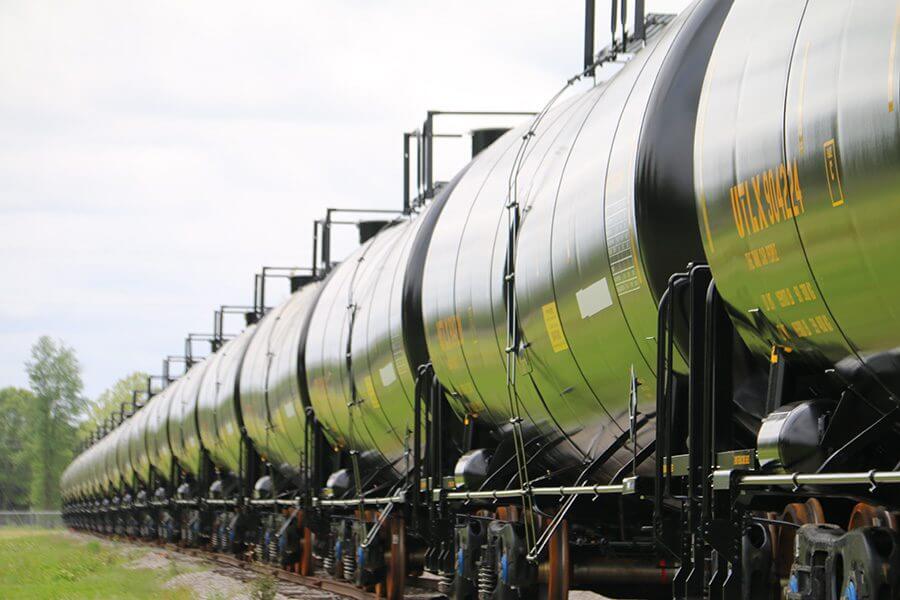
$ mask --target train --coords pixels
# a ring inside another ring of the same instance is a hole
[[[637,29],[590,59],[577,79],[588,79],[604,61],[617,61],[617,73],[572,96],[555,98],[542,111],[490,141],[454,179],[432,186],[400,215],[368,227],[364,242],[349,257],[298,281],[286,302],[251,314],[246,329],[150,398],[76,457],[61,476],[65,520],[74,528],[203,547],[275,564],[305,575],[323,571],[389,598],[402,598],[410,576],[432,577],[440,593],[455,599],[565,598],[576,588],[626,598],[843,600],[900,598],[900,409],[899,237],[891,224],[900,221],[900,64],[897,57],[900,3],[895,0],[696,0],[678,15],[639,14]]]

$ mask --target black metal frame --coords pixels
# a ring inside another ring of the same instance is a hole
[[[755,450],[740,450],[735,428],[737,409],[732,399],[735,384],[737,335],[707,265],[697,264],[672,277],[659,305],[657,375],[657,459],[654,501],[654,533],[661,555],[672,555],[681,565],[672,583],[672,597],[681,600],[752,600],[769,597],[769,586],[751,586],[751,579],[771,575],[774,569],[770,547],[759,549],[749,542],[749,532],[756,522],[781,527],[792,525],[758,516],[760,511],[782,511],[787,503],[803,497],[823,497],[876,503],[881,492],[871,472],[869,494],[859,493],[859,489],[822,486],[804,489],[796,476],[779,476],[793,482],[793,489],[779,488],[777,483],[748,487],[742,482],[752,464],[728,468],[717,466],[725,454],[744,453],[749,461]],[[766,412],[771,412],[793,397],[796,384],[811,378],[821,380],[825,373],[809,373],[789,362],[776,344],[768,368],[768,386],[762,391]],[[678,373],[676,357],[679,351],[687,357],[687,374]],[[858,474],[836,474],[847,480],[839,483],[853,485],[859,479]],[[675,468],[675,458],[681,459],[678,473]]]
[[[595,51],[596,0],[585,0],[584,44],[583,51],[583,64],[585,75],[594,76],[596,67],[601,63],[605,61],[600,58],[614,57],[618,51],[627,52],[628,41],[644,40],[646,36],[645,21],[645,0],[635,0],[635,7],[634,30],[629,37],[627,30],[627,0],[611,0],[611,18],[610,29],[612,41],[612,46],[607,56],[599,57]],[[616,38],[619,24],[621,27],[621,40],[617,43]]]
[[[434,128],[435,117],[444,116],[535,116],[537,112],[521,111],[456,111],[428,110],[421,129],[403,133],[403,214],[410,214],[414,209],[422,206],[427,201],[435,197],[438,182],[434,181],[434,139],[461,139],[465,134],[457,133],[435,133]],[[416,139],[416,196],[411,198],[411,168],[410,143],[411,139]]]
[[[205,341],[210,343],[210,352],[215,353],[221,346],[225,340],[229,339],[234,336],[221,335],[221,332],[216,332],[212,333],[190,333],[185,337],[184,346],[184,354],[187,365],[192,365],[196,363],[194,352],[194,342]]]
[[[213,338],[218,350],[228,335],[224,334],[224,325],[225,315],[234,314],[238,314],[243,316],[246,324],[248,320],[252,322],[258,318],[258,314],[256,311],[256,306],[236,305],[221,305],[218,309],[214,311],[213,324]]]
[[[359,227],[360,223],[356,221],[341,221],[333,219],[333,215],[338,214],[387,214],[400,215],[405,214],[404,210],[388,209],[377,209],[327,208],[325,219],[315,220],[313,234],[313,255],[311,273],[314,278],[321,278],[328,274],[334,265],[331,259],[332,244],[331,239],[331,228],[335,225],[346,225]],[[321,254],[318,253],[321,246]]]
[[[254,287],[252,312],[256,315],[256,320],[262,317],[271,308],[266,305],[266,280],[274,278],[289,279],[292,292],[311,280],[316,280],[318,276],[315,264],[315,253],[312,267],[297,267],[263,266],[260,272],[254,275]],[[248,324],[255,321],[248,320]]]
[[[707,264],[689,265],[686,272],[673,275],[659,305],[657,376],[657,458],[654,503],[654,530],[658,546],[663,554],[674,554],[681,565],[672,582],[673,598],[688,600],[704,598],[741,598],[741,552],[746,513],[738,509],[730,496],[714,490],[712,479],[718,452],[735,449],[732,431],[732,353],[735,333]],[[677,372],[678,331],[687,329],[687,348],[679,348],[687,354],[687,375]],[[682,478],[673,473],[673,456],[687,454],[687,472]]]

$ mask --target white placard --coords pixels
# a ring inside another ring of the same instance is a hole
[[[387,387],[397,380],[396,373],[392,362],[390,362],[379,370],[381,381],[384,387]]]
[[[591,285],[576,292],[576,298],[582,318],[584,319],[592,316],[607,308],[612,305],[612,301],[607,279],[604,277]]]

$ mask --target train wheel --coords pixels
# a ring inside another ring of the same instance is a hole
[[[314,571],[314,563],[313,550],[314,540],[312,530],[304,526],[303,531],[301,557],[299,570],[301,575],[306,576],[312,575]]]
[[[518,507],[512,505],[510,506],[502,506],[498,507],[495,514],[495,518],[500,521],[513,522],[519,522],[519,514]]]
[[[896,515],[885,508],[881,506],[876,506],[860,502],[853,508],[847,529],[852,530],[857,528],[873,526],[878,527],[884,527],[897,530],[897,522]]]
[[[407,571],[407,559],[405,525],[404,519],[398,517],[390,518],[390,548],[386,578],[386,600],[398,600],[403,598]]]
[[[540,570],[544,571],[540,577],[538,596],[541,600],[565,600],[568,596],[570,580],[570,553],[567,521],[563,520],[548,544],[548,554],[547,561],[541,565]]]
[[[785,525],[779,528],[774,548],[776,573],[782,583],[786,582],[789,577],[794,558],[793,554],[797,528]],[[804,503],[792,503],[787,506],[778,519],[801,526],[807,524],[820,524],[825,523],[824,512],[820,502],[814,498],[810,498]]]

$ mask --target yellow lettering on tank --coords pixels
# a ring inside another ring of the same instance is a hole
[[[552,301],[542,306],[542,312],[545,326],[553,351],[557,353],[568,349],[567,342],[561,324],[556,303]]]
[[[793,203],[794,217],[798,216],[804,212],[802,190],[800,186],[798,163],[799,162],[795,159],[792,164],[791,189],[791,194]]]
[[[786,220],[794,216],[791,204],[790,191],[791,188],[788,173],[788,168],[783,164],[778,167],[779,184],[781,188],[781,193],[782,207],[784,214]]]
[[[789,333],[785,325],[781,323],[776,324],[776,329],[783,340],[788,340],[790,337]]]
[[[778,300],[779,305],[783,308],[787,308],[796,304],[790,289],[788,288],[783,288],[776,291],[776,297]]]
[[[793,287],[794,292],[800,300],[800,302],[806,302],[815,300],[817,297],[810,282],[805,282]]]
[[[745,238],[745,233],[743,217],[739,204],[737,192],[737,187],[733,186],[730,191],[731,201],[731,205],[736,228],[740,238]]]
[[[834,327],[830,319],[827,315],[822,314],[793,321],[789,324],[795,336],[801,338],[806,338],[816,335],[830,333],[834,331]]]
[[[791,217],[787,212],[785,195],[786,191],[784,184],[786,177],[786,172],[782,164],[782,166],[775,168],[774,181],[776,197],[776,205],[782,219],[787,219]]]
[[[758,212],[760,224],[762,228],[766,228],[769,226],[766,219],[763,207],[760,187],[761,189],[761,175],[756,175],[752,180],[754,194]]]
[[[781,221],[781,214],[778,207],[775,187],[775,175],[772,169],[763,173],[763,191],[765,198],[769,216],[769,221],[774,224]]]
[[[835,141],[833,138],[824,143],[823,151],[824,149],[825,170],[832,207],[837,207],[843,205],[845,199],[841,181],[838,158]]]
[[[752,248],[744,254],[748,270],[753,271],[778,262],[780,261],[776,244],[774,242],[760,247]]]
[[[454,315],[438,320],[436,324],[436,330],[440,349],[446,352],[460,347],[462,338],[461,321],[459,317]]]
[[[760,222],[758,218],[754,213],[753,206],[752,207],[747,181],[745,181],[740,184],[740,193],[744,207],[748,215],[752,228],[753,233],[763,230],[762,229]]]
[[[730,188],[729,192],[733,218],[739,238],[751,236],[766,230],[773,225],[800,215],[804,212],[803,196],[797,159],[788,164],[782,164],[762,171],[738,182]]]

